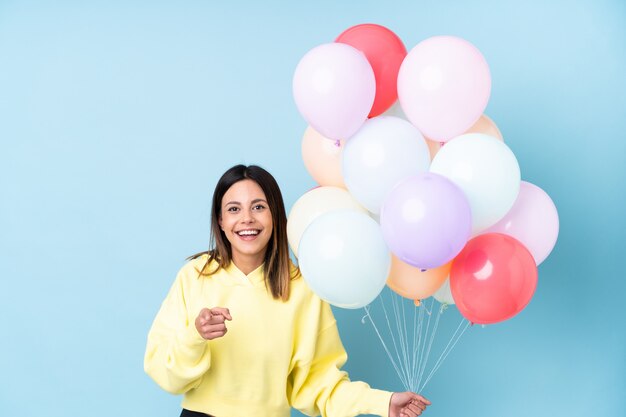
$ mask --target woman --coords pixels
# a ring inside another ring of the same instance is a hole
[[[174,394],[184,394],[182,416],[289,416],[291,406],[309,415],[338,416],[373,414],[384,416],[418,416],[430,402],[412,392],[394,393],[372,389],[364,382],[351,382],[340,368],[347,360],[330,306],[321,300],[309,289],[296,268],[290,263],[286,230],[287,221],[282,197],[275,179],[261,167],[237,165],[228,170],[220,179],[213,194],[211,228],[211,250],[193,256],[180,271],[152,325],[148,338],[144,364],[145,371],[164,389]]]

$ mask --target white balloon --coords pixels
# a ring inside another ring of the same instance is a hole
[[[384,287],[390,266],[390,255],[383,239],[382,233],[377,223],[366,214],[347,210],[328,212],[314,220],[305,231],[300,242],[299,251],[300,251],[299,264],[304,279],[315,293],[324,300],[338,307],[353,309],[364,307],[375,299]]]
[[[455,302],[452,296],[450,285],[450,281],[449,276],[442,285],[433,295],[433,296],[439,303],[443,304],[454,305]]]
[[[367,213],[367,210],[360,205],[345,189],[331,186],[325,186],[312,189],[299,198],[293,206],[288,217],[287,229],[288,241],[291,248],[297,258],[299,245],[302,235],[307,227],[319,216],[330,211],[346,209]]]
[[[342,172],[345,184],[352,195],[366,208],[373,213],[379,213],[383,201],[387,194],[398,181],[410,175],[428,171],[430,160],[428,148],[422,135],[415,127],[408,122],[397,117],[385,116],[380,116],[368,120],[357,133],[348,139],[343,152],[342,163]]]
[[[436,155],[431,164],[430,171],[447,177],[459,186],[468,198],[472,212],[472,230],[473,236],[484,230],[505,216],[514,204],[519,192],[521,178],[519,165],[512,151],[501,141],[488,135],[473,133],[459,136],[445,144]]]

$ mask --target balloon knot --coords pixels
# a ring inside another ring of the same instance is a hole
[[[341,144],[340,140],[336,140],[335,142],[335,146],[338,147],[342,146],[341,145]]]

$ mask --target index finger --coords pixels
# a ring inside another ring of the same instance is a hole
[[[228,308],[219,307],[215,307],[210,310],[213,315],[219,314],[220,315],[224,316],[226,319],[231,320],[232,320],[232,318],[228,309]]]
[[[418,400],[422,402],[427,405],[431,405],[431,402],[424,397],[418,394],[414,394],[414,399]]]

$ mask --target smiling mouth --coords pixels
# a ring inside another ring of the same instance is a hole
[[[238,236],[246,237],[247,236],[257,236],[260,232],[260,230],[254,229],[251,229],[247,230],[243,230],[235,232]]]

